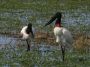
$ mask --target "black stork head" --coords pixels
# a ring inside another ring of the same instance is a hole
[[[61,21],[62,14],[60,13],[62,12],[57,12],[50,20],[49,22],[44,25],[46,26],[50,24],[56,19],[60,20]]]
[[[57,12],[55,15],[55,16],[57,19],[61,19],[62,15],[61,12]]]
[[[32,24],[30,23],[29,23],[26,30],[26,33],[28,34],[32,33],[31,34],[34,39],[34,36],[32,28]]]
[[[32,24],[30,22],[28,25],[29,30],[30,29],[32,28]]]

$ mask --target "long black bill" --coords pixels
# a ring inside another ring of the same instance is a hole
[[[52,23],[56,18],[56,16],[53,16],[48,23],[45,24],[45,26],[46,26]]]
[[[61,19],[61,13],[59,12],[57,12],[50,20],[49,22],[44,25],[46,26],[50,24],[57,18],[57,19]]]

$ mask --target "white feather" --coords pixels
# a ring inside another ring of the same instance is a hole
[[[29,38],[29,34],[26,33],[27,26],[24,26],[21,31],[20,34],[22,35],[22,39],[28,39]]]
[[[70,32],[70,31],[65,28],[61,27],[55,27],[54,30],[54,34],[56,38],[56,42],[59,43],[60,41],[67,44],[72,44],[73,40],[72,36]]]
[[[60,42],[61,39],[60,39],[63,33],[62,32],[62,28],[58,27],[55,27],[54,30],[54,34],[56,38],[56,42]]]

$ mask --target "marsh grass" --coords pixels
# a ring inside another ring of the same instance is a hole
[[[0,52],[0,66],[4,67],[5,66],[13,67],[11,66],[15,67],[19,66],[17,67],[35,67],[33,66],[42,67],[53,67],[51,66],[58,67],[60,66],[65,67],[86,67],[84,66],[89,67],[90,65],[90,56],[89,58],[90,54],[90,53],[84,53],[86,52],[80,53],[77,51],[73,51],[71,52],[67,51],[66,54],[64,63],[61,59],[61,51],[59,50],[54,50],[49,52],[49,51],[44,52],[44,55],[42,55],[42,53],[38,50],[33,50],[29,52],[28,53],[25,49],[24,51],[25,47],[20,48],[16,49],[18,48],[6,47],[4,48],[6,49],[2,49]]]
[[[11,44],[6,44],[8,45],[4,48],[0,50],[0,67],[90,67],[90,39],[88,35],[90,30],[90,24],[82,23],[87,21],[84,20],[86,19],[88,20],[90,13],[90,0],[66,0],[61,1],[63,0],[0,0],[0,33],[1,33],[4,35],[10,35],[11,33],[15,33],[12,35],[19,33],[22,26],[25,25],[30,22],[37,28],[35,29],[41,31],[39,32],[45,31],[43,32],[48,32],[53,35],[51,31],[52,31],[53,26],[51,25],[46,28],[42,28],[46,22],[48,22],[49,19],[55,12],[60,11],[65,15],[65,18],[69,19],[73,19],[68,22],[75,20],[74,23],[75,24],[68,23],[64,24],[63,22],[63,26],[64,26],[69,29],[72,33],[74,37],[74,46],[73,44],[74,49],[70,51],[68,49],[66,52],[65,60],[66,61],[62,62],[61,57],[61,51],[59,50],[54,49],[49,51],[42,52],[37,49],[34,49],[29,52],[26,51],[26,43],[18,44],[18,47],[16,43],[15,44],[17,47],[12,46]],[[42,44],[43,45],[47,40],[47,44],[51,45],[52,46],[59,46],[54,43],[53,39],[45,39]],[[37,39],[39,43],[37,44],[40,44],[42,40],[42,37],[41,39]],[[26,16],[29,19],[25,19]],[[65,22],[64,20],[61,21]],[[21,17],[25,16],[24,17],[24,18]],[[69,26],[66,25],[70,24],[69,25]],[[42,33],[41,35],[43,36]],[[83,36],[82,34],[83,32]],[[46,33],[45,35],[47,35]],[[50,37],[52,37],[51,35]]]

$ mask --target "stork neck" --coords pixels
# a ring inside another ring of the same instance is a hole
[[[59,19],[57,19],[55,23],[55,27],[61,27],[61,20]]]
[[[26,32],[28,35],[31,31],[32,33],[32,27],[27,27]]]

